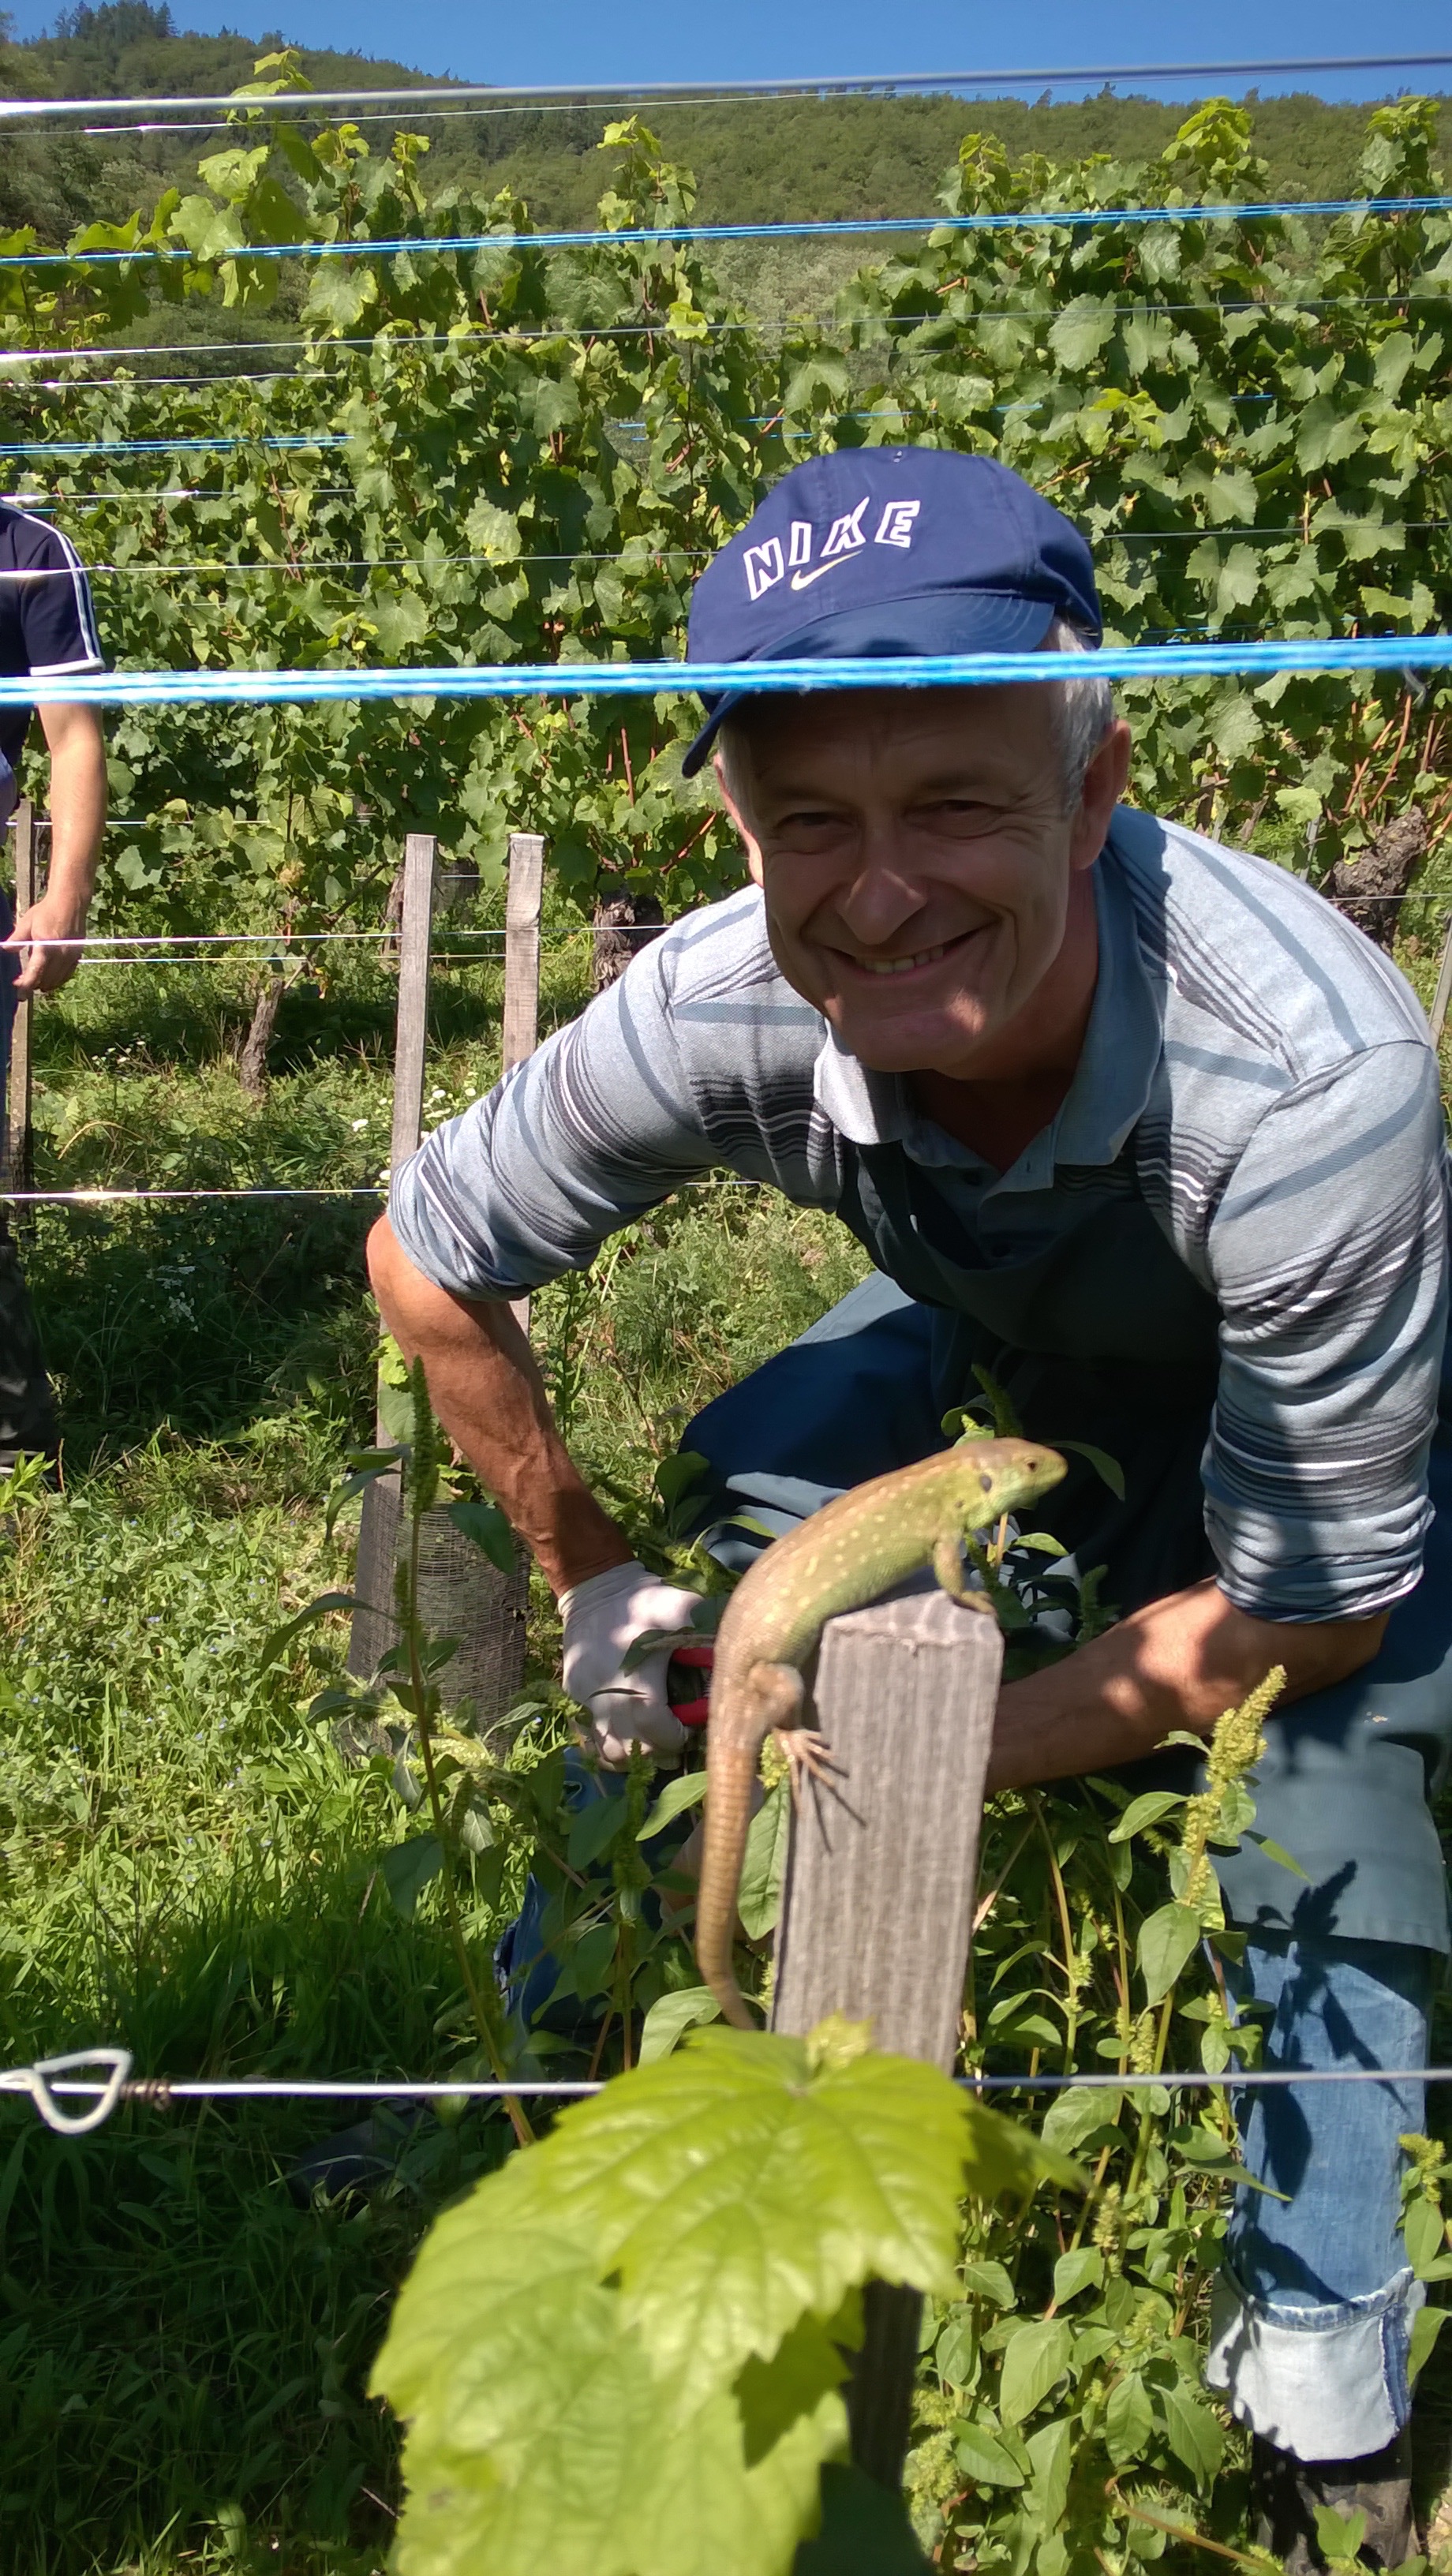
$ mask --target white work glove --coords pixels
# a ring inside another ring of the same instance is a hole
[[[636,1560],[593,1577],[559,1595],[563,1625],[563,1681],[567,1695],[589,1711],[590,1732],[601,1759],[610,1768],[623,1768],[636,1745],[667,1761],[677,1760],[687,1732],[670,1711],[666,1689],[667,1650],[652,1654],[628,1674],[621,1668],[634,1640],[651,1632],[679,1630],[689,1637],[698,1595],[658,1579]]]

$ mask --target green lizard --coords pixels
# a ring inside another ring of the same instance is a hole
[[[716,1637],[710,1700],[705,1836],[697,1906],[697,1961],[726,2018],[743,2029],[755,2027],[733,1975],[732,1951],[738,1889],[762,1744],[772,1732],[790,1764],[794,1796],[804,1774],[821,1779],[831,1770],[829,1749],[817,1730],[800,1726],[804,1667],[828,1618],[866,1604],[931,1562],[940,1586],[957,1601],[987,1610],[987,1599],[965,1586],[962,1538],[1044,1493],[1064,1476],[1067,1464],[1055,1451],[1018,1438],[976,1440],[861,1485],[836,1499],[765,1551],[734,1590]]]

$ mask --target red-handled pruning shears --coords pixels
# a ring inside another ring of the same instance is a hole
[[[666,1680],[667,1695],[672,1715],[686,1727],[700,1727],[706,1723],[709,1713],[709,1697],[704,1693],[700,1675],[710,1675],[713,1662],[713,1646],[708,1642],[683,1645],[675,1649],[668,1660]]]

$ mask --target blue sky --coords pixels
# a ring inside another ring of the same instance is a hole
[[[184,0],[171,0],[177,24],[210,33],[228,25],[258,32],[277,22],[295,42],[391,56],[429,74],[503,83],[674,81],[951,71],[1118,62],[1360,54],[1378,45],[1450,51],[1452,39],[1446,0],[1404,0],[1372,12],[1347,0],[1223,0],[1216,12],[1166,12],[1161,0],[1113,0],[1091,12],[1066,0],[1025,0],[1012,11],[925,0],[896,13],[856,0],[727,0],[726,6],[681,8],[678,0],[638,0],[610,9],[597,0],[549,0],[549,5],[482,10],[459,0],[417,0],[405,11],[382,0]],[[1398,86],[1452,86],[1449,73],[1319,79],[1323,96],[1363,96]],[[54,19],[54,1],[9,0],[18,34],[42,33]],[[1187,95],[1185,88],[1160,82],[1162,96]]]

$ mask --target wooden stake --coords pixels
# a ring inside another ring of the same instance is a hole
[[[517,832],[509,836],[502,1041],[502,1071],[506,1072],[533,1052],[537,1043],[540,976],[540,932],[545,844],[542,836]],[[530,1328],[530,1299],[526,1297],[512,1302],[511,1310],[527,1339]]]
[[[958,2044],[963,1983],[970,1948],[982,1803],[1002,1661],[1002,1639],[995,1622],[934,1590],[831,1620],[824,1633],[814,1694],[817,1719],[839,1769],[834,1787],[809,1794],[792,1824],[774,1986],[773,2028],[801,2035],[833,2012],[872,2023],[875,2045],[953,2070]],[[919,2294],[874,2282],[865,2297],[866,2333],[848,2394],[854,2462],[878,2483],[898,2491],[907,2444],[920,2308]]]
[[[431,836],[408,835],[405,844],[398,951],[398,989],[396,1006],[391,1151],[391,1169],[394,1173],[417,1149],[421,1141],[432,923],[435,885],[436,840]],[[380,1411],[375,1425],[378,1446],[390,1445]],[[371,1522],[370,1489],[365,1492],[365,1523]],[[391,1602],[391,1584],[385,1596]]]
[[[439,1678],[447,1697],[471,1699],[486,1742],[501,1756],[506,1747],[488,1733],[518,1695],[524,1672],[528,1569],[522,1555],[511,1573],[502,1574],[486,1562],[439,1509],[426,1514],[420,1564],[420,1604],[427,1626],[457,1639],[457,1651]],[[399,974],[394,1069],[392,1167],[396,1171],[421,1143],[432,923],[436,886],[436,842],[430,836],[410,835],[406,841],[398,951]],[[397,1636],[393,1586],[394,1571],[406,1530],[397,1474],[376,1478],[364,1488],[356,1561],[355,1595],[347,1669],[367,1680]],[[384,1748],[387,1738],[377,1727],[365,1740],[344,1720],[338,1732],[339,1748],[350,1761]],[[376,1428],[379,1448],[392,1445],[380,1413]]]
[[[432,919],[433,915],[436,842],[432,836],[410,835],[406,838],[395,1044],[391,1165],[394,1172],[417,1149],[421,1140]]]
[[[540,940],[545,842],[540,835],[517,833],[509,835],[502,1046],[502,1070],[507,1071],[534,1051],[537,1042],[540,975]]]
[[[28,998],[17,1002],[11,1030],[8,1070],[5,1086],[5,1131],[0,1143],[3,1148],[3,1183],[6,1188],[22,1191],[32,1188],[32,1006]],[[17,920],[36,900],[35,832],[33,806],[27,797],[18,802],[14,816],[15,864],[15,913]]]
[[[1430,1015],[1430,1029],[1434,1046],[1440,1046],[1452,997],[1452,913],[1449,913],[1435,994]]]

